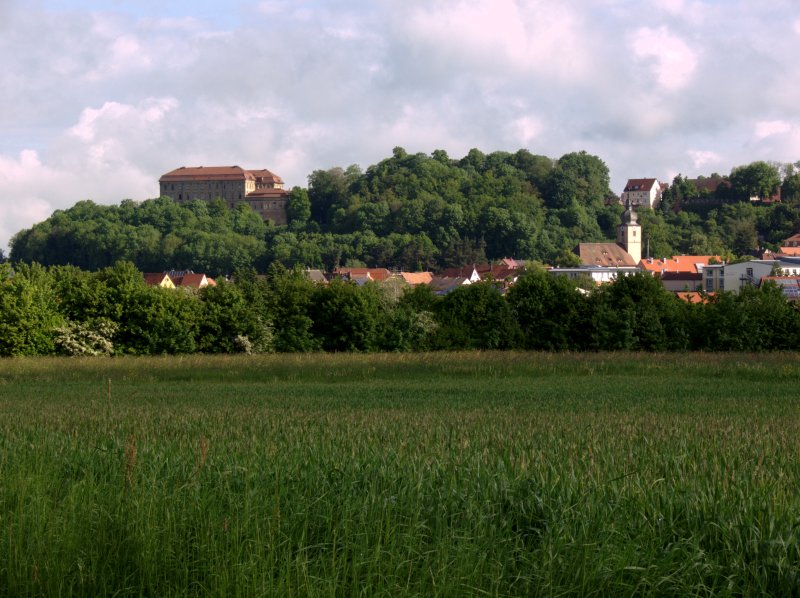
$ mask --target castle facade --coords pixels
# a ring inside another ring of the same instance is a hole
[[[283,179],[268,170],[247,170],[237,166],[201,167],[182,167],[166,173],[159,178],[160,195],[168,197],[179,203],[195,200],[209,201],[220,198],[229,208],[234,208],[237,204],[246,203],[265,220],[271,221],[277,225],[287,224],[287,215],[286,206],[289,194],[283,187]]]

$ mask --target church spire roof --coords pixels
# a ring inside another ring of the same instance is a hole
[[[634,225],[638,224],[638,217],[635,210],[635,207],[629,197],[626,202],[626,209],[622,216],[622,225]]]

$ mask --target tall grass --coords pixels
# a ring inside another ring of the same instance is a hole
[[[800,545],[800,398],[796,392],[800,361],[795,355],[559,355],[478,353],[425,355],[209,357],[84,360],[6,360],[0,364],[0,585],[10,595],[420,595],[789,595],[799,593]]]

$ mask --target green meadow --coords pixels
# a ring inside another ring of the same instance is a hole
[[[4,595],[161,596],[329,596],[798,595],[800,584],[800,357],[795,354],[548,354],[510,353],[212,356],[89,359],[47,358],[0,360],[0,586]]]

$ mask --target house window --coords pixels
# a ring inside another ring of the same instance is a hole
[[[746,271],[746,273],[748,277],[752,277],[753,275],[753,268],[747,268]]]
[[[713,279],[709,278],[706,282],[706,291],[710,292],[714,290]]]

